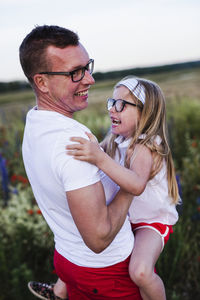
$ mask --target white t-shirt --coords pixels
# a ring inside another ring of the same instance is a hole
[[[134,196],[132,203],[129,209],[129,214],[130,222],[134,224],[143,222],[148,223],[152,223],[156,222],[169,225],[173,225],[177,222],[178,218],[178,214],[175,205],[171,203],[172,199],[168,195],[167,170],[165,162],[163,166],[153,179],[148,181],[145,189],[142,194],[138,196]],[[120,152],[120,159],[117,150],[115,159],[122,165],[124,165],[124,162],[127,148],[130,142],[130,139],[122,142],[122,137],[120,136],[115,139],[115,141],[118,145],[118,148]],[[159,143],[159,137],[155,140]]]
[[[88,128],[74,120],[56,112],[32,109],[28,112],[24,134],[22,150],[25,167],[35,198],[41,210],[44,217],[51,229],[54,235],[55,245],[56,250],[63,256],[71,262],[81,266],[92,267],[104,267],[115,264],[126,259],[130,254],[133,248],[134,242],[134,237],[132,233],[130,223],[127,217],[121,229],[111,244],[101,253],[97,254],[90,250],[85,244],[76,226],[70,213],[66,196],[66,191],[78,189],[98,182],[102,175],[102,182],[105,189],[107,203],[110,202],[118,191],[119,187],[113,182],[95,166],[91,164],[73,159],[73,157],[66,154],[66,145],[73,142],[68,140],[73,136],[80,136],[87,138],[85,132],[91,132]]]

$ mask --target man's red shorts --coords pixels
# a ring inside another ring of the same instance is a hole
[[[55,250],[54,257],[54,264],[56,272],[60,279],[66,283],[69,297],[69,299],[74,300],[100,300],[104,299],[107,300],[111,299],[126,300],[142,300],[138,288],[133,281],[129,278],[128,268],[130,257],[129,257],[124,261],[109,267],[101,268],[90,268],[78,266],[72,263],[66,259]]]

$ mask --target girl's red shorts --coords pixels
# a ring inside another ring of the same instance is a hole
[[[103,268],[90,268],[86,267],[78,266],[72,263],[66,259],[55,250],[54,257],[54,264],[56,272],[60,279],[66,283],[69,297],[70,300],[107,300],[111,299],[126,300],[142,300],[138,288],[133,281],[129,277],[128,269],[130,257],[129,257],[124,261],[114,265]]]
[[[163,243],[163,248],[169,239],[170,234],[174,233],[173,232],[173,228],[172,225],[168,225],[160,223],[141,223],[133,224],[131,223],[132,228],[133,232],[138,229],[143,228],[149,228],[155,231],[161,236]]]

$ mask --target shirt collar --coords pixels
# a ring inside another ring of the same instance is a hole
[[[131,138],[130,138],[126,140],[126,138],[124,141],[124,137],[119,135],[115,140],[115,141],[118,145],[119,148],[123,148],[128,147],[131,141]],[[157,144],[158,145],[160,145],[162,141],[163,140],[159,137],[161,136],[156,135],[158,136],[154,136],[153,139]],[[139,139],[145,139],[146,135],[147,134],[143,134],[139,136]]]
[[[131,141],[131,138],[127,139],[124,140],[124,137],[119,135],[115,140],[115,141],[118,145],[119,148],[127,148],[129,145]]]

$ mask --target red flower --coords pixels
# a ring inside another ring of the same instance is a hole
[[[27,178],[22,176],[23,175],[19,175],[13,174],[11,177],[11,182],[13,182],[13,183],[17,181],[23,183],[24,184],[28,184],[28,179]]]
[[[11,177],[11,182],[15,182],[17,179],[17,175],[15,174],[14,173]]]
[[[35,212],[31,209],[30,209],[26,212],[30,215],[33,215],[34,213]]]
[[[40,215],[42,214],[40,209],[39,209],[35,212]]]
[[[191,145],[194,149],[195,148],[197,147],[197,142],[195,141],[193,141]]]
[[[27,184],[28,183],[28,179],[27,178],[20,175],[17,176],[18,181],[23,182],[21,183]]]

